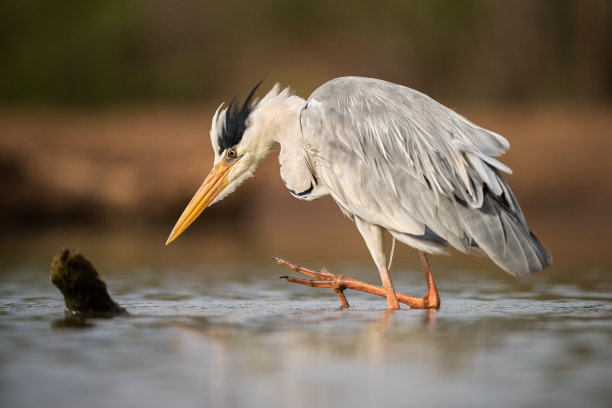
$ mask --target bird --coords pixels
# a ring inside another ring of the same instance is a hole
[[[418,250],[428,285],[428,294],[415,305],[420,308],[440,308],[440,300],[427,255],[445,253],[451,247],[461,252],[487,256],[504,271],[516,276],[526,275],[543,269],[553,262],[550,253],[530,230],[519,204],[502,174],[513,172],[496,158],[509,150],[509,142],[499,134],[481,127],[423,93],[405,86],[379,79],[349,76],[332,79],[320,86],[306,100],[298,96],[288,87],[283,89],[277,82],[262,99],[253,97],[263,81],[255,85],[241,105],[235,97],[225,108],[223,102],[214,113],[210,133],[214,156],[212,169],[179,218],[165,245],[171,243],[207,208],[227,196],[252,175],[259,164],[280,144],[279,162],[281,178],[290,194],[299,200],[313,200],[329,195],[360,232],[378,270],[389,310],[400,309],[389,271],[392,254],[388,257],[384,237],[387,232],[396,240]]]

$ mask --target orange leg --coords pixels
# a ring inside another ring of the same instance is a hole
[[[313,287],[317,287],[332,288],[337,294],[342,304],[342,307],[348,307],[349,305],[343,293],[344,289],[351,289],[365,292],[388,298],[389,309],[399,309],[399,305],[393,308],[392,301],[389,301],[388,288],[384,288],[353,279],[345,276],[332,274],[324,268],[319,271],[316,271],[293,264],[281,258],[274,258],[278,264],[285,266],[299,273],[315,278],[315,280],[286,276],[280,277],[290,282],[297,283]],[[428,292],[426,296],[422,298],[418,298],[394,292],[392,284],[390,288],[393,292],[397,301],[413,308],[426,309],[436,309],[440,307],[440,301],[437,289],[434,282],[427,255],[423,252],[419,252],[423,266],[428,287]]]
[[[440,307],[440,301],[439,294],[434,281],[432,272],[427,253],[419,251],[420,258],[425,274],[428,290],[427,294],[423,299],[423,308],[434,308],[436,309]]]
[[[394,287],[389,274],[388,268],[384,265],[379,271],[381,278],[387,301],[389,310],[398,310],[400,309],[396,292],[395,293]]]

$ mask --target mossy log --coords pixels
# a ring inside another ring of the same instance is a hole
[[[77,251],[66,247],[53,258],[51,266],[50,280],[63,294],[66,307],[66,314],[71,316],[94,317],[109,317],[129,314],[126,310],[114,301],[108,293],[106,284],[89,260]]]

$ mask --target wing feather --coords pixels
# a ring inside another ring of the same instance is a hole
[[[514,274],[521,274],[540,269],[550,263],[550,256],[542,245],[530,234],[520,207],[499,171],[510,172],[509,168],[494,158],[508,151],[509,143],[502,136],[481,128],[420,92],[384,81],[366,78],[348,77],[333,80],[318,88],[310,97],[301,115],[301,122],[305,144],[319,178],[346,214],[386,228],[397,238],[417,248],[438,253],[447,243],[464,252],[481,249],[503,268]]]
[[[324,122],[325,130],[335,137],[335,141],[354,153],[384,181],[393,181],[393,174],[400,170],[411,175],[422,184],[429,184],[439,195],[459,198],[473,207],[479,207],[482,203],[482,189],[484,184],[498,195],[501,191],[497,173],[493,169],[510,172],[509,168],[493,158],[507,151],[509,145],[506,139],[495,133],[481,128],[420,92],[398,85],[379,80],[348,77],[330,81],[313,93],[308,102],[309,113],[318,108],[319,123]]]

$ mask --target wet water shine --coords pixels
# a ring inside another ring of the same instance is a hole
[[[581,280],[559,279],[552,274],[513,280],[500,275],[499,271],[447,270],[437,275],[443,303],[440,311],[403,310],[388,313],[385,300],[368,294],[346,291],[351,308],[339,309],[339,301],[330,290],[293,285],[277,279],[284,271],[273,265],[202,266],[156,270],[141,268],[103,273],[113,298],[130,311],[130,317],[90,320],[87,327],[67,327],[62,324],[63,301],[59,292],[48,282],[48,269],[27,267],[3,268],[0,278],[0,407],[110,407],[171,407],[405,407],[473,407],[496,406],[531,407],[608,407],[612,402],[612,310],[609,271],[601,268]],[[420,270],[398,268],[394,273],[397,288],[405,293],[421,294],[424,289]],[[336,272],[376,282],[376,273],[367,265],[336,266]]]

